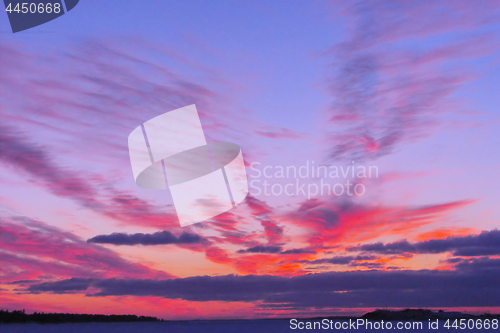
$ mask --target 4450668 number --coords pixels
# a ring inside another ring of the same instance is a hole
[[[482,319],[484,320],[478,319],[456,319],[452,322],[449,318],[444,325],[445,328],[450,329],[450,328],[455,329],[498,329],[499,325],[499,319]]]
[[[14,12],[21,13],[52,13],[52,12],[56,13],[60,13],[61,9],[61,4],[56,2],[55,4],[49,3],[22,3],[21,6],[18,2],[13,9],[11,3],[6,7],[6,11],[10,13]]]

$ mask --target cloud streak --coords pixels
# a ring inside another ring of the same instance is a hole
[[[163,231],[150,234],[138,233],[134,234],[116,233],[109,235],[98,235],[87,240],[88,243],[106,244],[119,245],[157,245],[180,244],[196,244],[206,242],[204,238],[196,234],[184,232],[177,237],[172,233],[168,231]]]
[[[347,38],[327,52],[333,59],[334,72],[331,78],[330,92],[334,100],[328,113],[332,131],[328,139],[331,146],[330,159],[353,159],[357,161],[377,158],[394,152],[402,143],[415,141],[430,135],[437,126],[445,121],[441,115],[457,110],[458,106],[452,101],[452,96],[462,84],[471,80],[474,76],[460,65],[460,60],[477,58],[490,54],[499,48],[494,35],[486,33],[481,28],[487,27],[498,20],[500,12],[493,1],[484,1],[484,8],[469,5],[463,1],[408,2],[388,1],[362,1],[354,4],[337,3],[336,9],[346,18],[346,28],[350,32]],[[448,39],[444,40],[442,34],[447,34]]]
[[[172,277],[168,273],[155,270],[139,263],[134,263],[122,258],[115,252],[100,246],[88,243],[73,234],[48,225],[42,222],[24,217],[13,217],[9,218],[1,217],[0,222],[0,258],[2,262],[0,278],[1,282],[9,282],[23,280],[60,278],[64,276],[68,277],[77,275],[83,277],[152,277],[161,278]]]
[[[402,254],[406,253],[421,254],[432,254],[448,252],[452,252],[454,256],[477,256],[500,255],[500,230],[483,231],[479,235],[457,236],[448,237],[443,239],[435,239],[421,242],[411,243],[405,240],[386,244],[380,243],[366,244],[348,248],[351,251],[359,251],[383,254]]]
[[[135,196],[116,189],[109,185],[102,187],[90,181],[91,177],[84,177],[82,174],[60,165],[46,148],[34,143],[25,136],[19,133],[12,128],[0,125],[0,161],[10,166],[31,176],[43,186],[55,195],[71,199],[77,202],[84,207],[122,221],[135,224],[139,221],[150,226],[163,226],[167,225],[178,226],[176,213],[168,212],[161,212],[160,209]]]

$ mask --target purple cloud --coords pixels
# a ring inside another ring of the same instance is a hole
[[[194,244],[206,242],[204,238],[196,234],[184,232],[177,237],[172,233],[168,231],[163,231],[150,234],[138,233],[134,234],[116,233],[109,235],[100,235],[93,237],[86,242],[91,243],[121,245],[156,245],[179,244]]]
[[[495,229],[490,231],[482,231],[479,235],[457,236],[448,237],[444,239],[437,239],[414,243],[412,244],[405,240],[385,244],[381,243],[367,244],[349,248],[350,251],[360,251],[384,254],[402,254],[406,253],[421,254],[453,252],[453,256],[475,256],[500,255],[500,230]]]
[[[483,266],[469,269],[464,266],[454,271],[382,271],[374,270],[368,271],[334,272],[303,275],[294,277],[262,276],[249,275],[245,276],[201,276],[166,280],[134,279],[129,280],[111,279],[74,279],[30,285],[26,290],[33,293],[46,292],[62,293],[69,292],[86,292],[92,296],[153,296],[192,301],[225,301],[258,302],[261,307],[271,307],[280,302],[282,307],[293,308],[313,307],[317,309],[332,307],[403,307],[411,305],[413,307],[455,307],[459,305],[472,307],[500,305],[500,288],[497,281],[500,277],[499,259],[488,259],[483,262]]]
[[[271,254],[280,253],[281,251],[281,247],[279,246],[273,246],[269,245],[269,246],[262,245],[258,245],[247,249],[245,250],[239,250],[238,253],[266,253]]]

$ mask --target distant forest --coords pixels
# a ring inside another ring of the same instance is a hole
[[[162,321],[155,317],[130,315],[111,315],[89,314],[74,314],[52,313],[40,313],[36,312],[32,314],[26,314],[24,310],[20,311],[12,311],[12,312],[0,310],[0,323],[39,323],[43,324],[66,323],[71,323],[108,322],[151,322]]]

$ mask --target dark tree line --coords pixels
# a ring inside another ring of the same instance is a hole
[[[151,322],[160,321],[159,318],[146,316],[126,315],[111,315],[89,314],[75,314],[53,313],[40,313],[36,312],[32,314],[26,314],[24,310],[20,311],[12,311],[12,312],[0,310],[0,323],[39,323],[43,324],[64,323],[79,323],[102,322],[102,323],[109,322]]]
[[[416,321],[432,319],[500,319],[500,314],[487,314],[475,315],[457,312],[445,312],[440,309],[437,313],[427,309],[408,309],[399,311],[385,310],[379,309],[365,314],[360,318],[371,320],[401,320],[405,321],[410,320]]]

